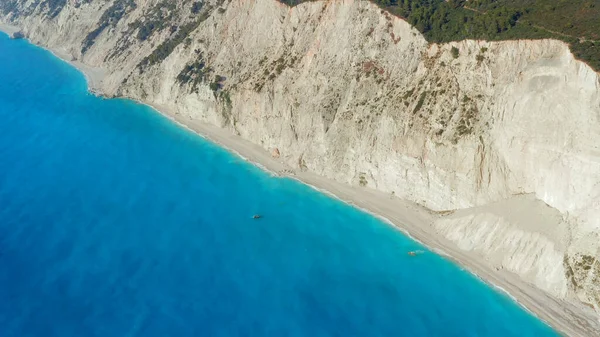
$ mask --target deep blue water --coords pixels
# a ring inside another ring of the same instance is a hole
[[[0,33],[0,337],[45,336],[309,336],[499,336],[557,336],[550,329],[511,301],[453,264],[430,252],[412,259],[405,252],[423,248],[381,221],[291,180],[272,177],[222,149],[177,126],[145,106],[126,100],[104,100],[87,93],[84,76],[47,52],[24,41],[13,41]],[[255,212],[265,215],[261,220],[249,219]]]

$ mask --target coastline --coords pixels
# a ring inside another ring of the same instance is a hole
[[[461,250],[453,243],[439,236],[430,225],[439,215],[409,201],[403,200],[375,190],[352,186],[336,182],[309,172],[298,171],[275,159],[263,148],[228,132],[228,130],[197,121],[184,118],[175,111],[164,106],[154,105],[137,101],[147,105],[179,125],[224,148],[260,168],[278,177],[294,179],[330,196],[368,213],[389,224],[437,254],[441,255],[455,263],[462,269],[473,274],[481,280],[496,289],[504,292],[524,308],[559,332],[571,336],[592,336],[596,334],[600,325],[594,316],[582,317],[580,312],[571,304],[553,298],[533,286],[521,281],[518,276],[503,270],[496,270],[487,265],[485,261],[471,252]],[[71,55],[61,50],[43,47],[59,58],[70,64],[84,74],[90,91],[96,94],[101,94],[100,88],[105,74],[102,69],[91,67],[73,59]],[[13,26],[0,24],[0,30],[10,34],[20,29]],[[401,255],[407,252],[397,252]]]
[[[66,62],[81,72],[84,76],[88,87],[88,91],[96,95],[101,95],[101,91],[100,89],[105,75],[105,71],[103,69],[89,66],[79,61],[73,59],[72,55],[71,55],[65,51],[59,49],[55,49],[43,48],[50,52],[56,57]],[[1,26],[0,30],[2,30]]]
[[[11,37],[12,37],[12,35],[20,30],[18,27],[6,24],[0,23],[0,31],[5,33]]]
[[[103,69],[87,65],[75,59],[71,54],[62,49],[45,47],[39,46],[50,52],[56,57],[66,62],[81,72],[85,77],[89,91],[94,94],[98,95],[102,94],[100,90],[106,72]],[[8,24],[0,23],[0,32],[5,32],[10,38],[15,33],[21,31],[20,27]],[[30,43],[34,43],[28,40]]]

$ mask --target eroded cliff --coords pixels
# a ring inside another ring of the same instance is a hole
[[[167,109],[177,114],[223,127],[271,151],[277,149],[282,160],[300,170],[308,170],[342,182],[374,188],[417,202],[444,215],[432,225],[441,235],[486,258],[491,265],[510,271],[558,298],[579,301],[600,311],[600,84],[599,75],[583,63],[576,61],[564,43],[551,40],[494,42],[468,41],[440,45],[427,43],[418,31],[365,0],[312,1],[292,8],[273,0],[196,1],[136,0],[82,1],[9,0],[4,4],[2,20],[23,27],[25,35],[35,43],[61,49],[83,63],[104,69],[106,76],[98,88],[105,94],[132,97]]]

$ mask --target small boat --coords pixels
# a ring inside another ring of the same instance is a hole
[[[408,254],[410,256],[415,256],[423,253],[425,251],[419,250],[415,251],[409,251]]]
[[[256,219],[260,219],[261,217],[261,215],[257,214],[256,214],[251,218]]]

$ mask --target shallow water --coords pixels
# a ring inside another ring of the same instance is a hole
[[[413,258],[405,252],[424,248],[381,221],[289,179],[274,178],[224,150],[175,125],[147,107],[125,100],[104,100],[87,93],[84,77],[70,66],[24,41],[13,41],[0,34],[0,336],[16,336],[344,336],[557,336],[552,330],[511,301],[450,262],[430,252]],[[264,215],[260,220],[250,219],[255,212]]]

